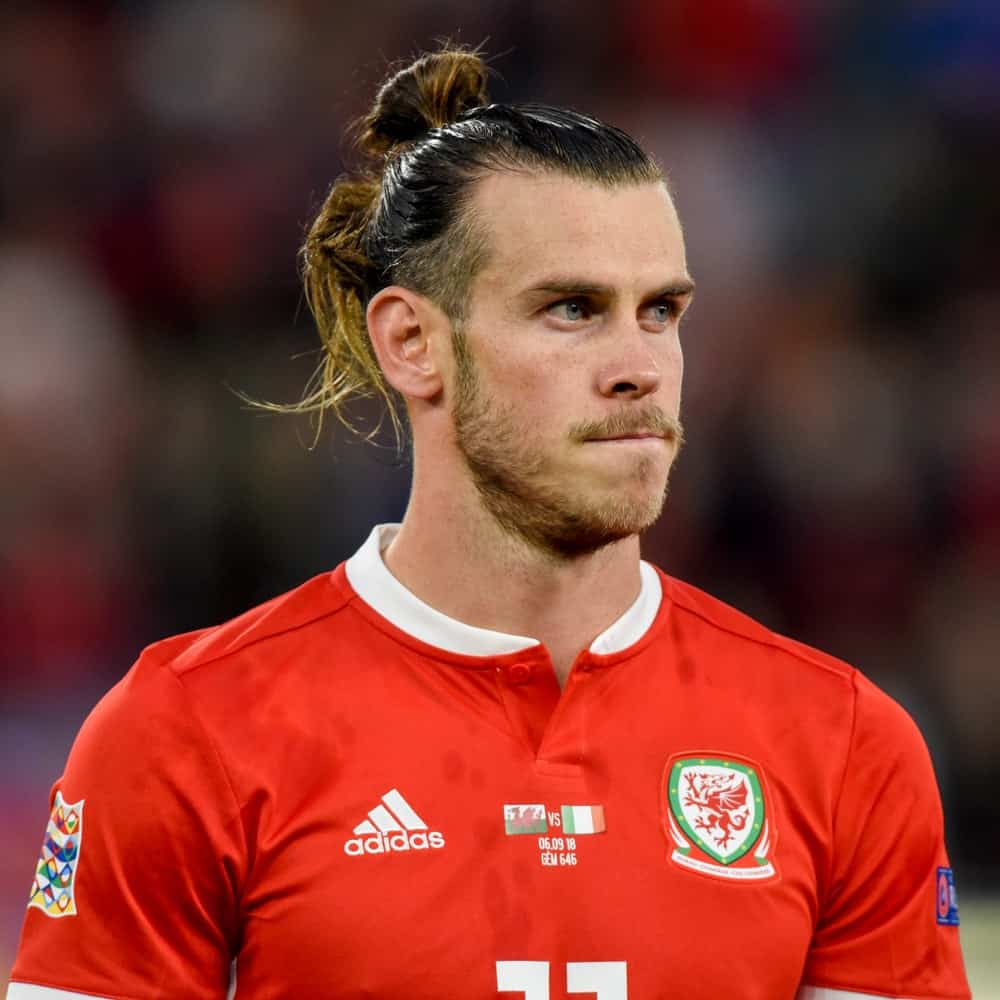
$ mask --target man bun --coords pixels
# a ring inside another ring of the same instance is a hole
[[[371,110],[363,120],[358,144],[362,150],[374,156],[384,155],[397,146],[414,141],[432,129],[441,128],[455,121],[465,112],[487,104],[487,69],[481,57],[473,51],[449,48],[439,52],[427,54],[394,74],[380,89]]]
[[[486,64],[478,52],[446,44],[440,51],[422,55],[392,74],[380,88],[369,113],[359,121],[355,131],[357,149],[369,161],[334,182],[308,232],[301,253],[305,297],[314,316],[322,347],[322,360],[301,401],[293,404],[257,404],[274,411],[315,414],[318,434],[327,413],[352,429],[362,431],[347,407],[352,399],[373,397],[383,402],[399,443],[403,440],[402,403],[382,372],[366,325],[366,310],[374,295],[389,285],[400,285],[429,299],[450,319],[454,337],[460,337],[473,281],[489,256],[489,231],[472,209],[476,182],[493,171],[549,171],[605,185],[663,182],[661,169],[628,134],[582,114],[545,105],[488,104]]]
[[[424,134],[456,121],[464,112],[486,104],[486,66],[476,52],[446,45],[441,51],[424,55],[392,75],[380,88],[370,111],[358,124],[357,145],[361,152],[377,162],[353,175],[340,176],[332,186],[309,229],[301,253],[304,292],[322,343],[323,359],[298,404],[255,403],[273,412],[316,413],[318,436],[325,413],[330,412],[350,428],[356,427],[343,408],[349,400],[373,396],[383,400],[398,440],[402,441],[402,425],[395,397],[383,375],[368,335],[365,317],[366,303],[388,277],[387,268],[401,255],[379,253],[373,262],[368,236],[383,190],[390,161],[385,155],[398,148],[411,147]]]

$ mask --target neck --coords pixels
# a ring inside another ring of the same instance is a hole
[[[588,554],[563,559],[538,549],[504,531],[472,497],[463,506],[452,491],[448,497],[414,491],[399,533],[383,555],[388,568],[407,589],[440,612],[472,626],[536,638],[547,648],[560,683],[564,684],[576,656],[629,608],[640,591],[638,537],[632,536]]]

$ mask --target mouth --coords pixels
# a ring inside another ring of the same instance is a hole
[[[665,435],[651,431],[644,432],[640,431],[625,434],[602,437],[588,438],[587,443],[616,443],[650,441],[661,441],[665,440]]]
[[[678,451],[683,443],[683,431],[679,420],[657,406],[652,406],[639,411],[621,410],[602,419],[583,422],[572,426],[571,435],[578,443],[586,443],[653,448],[655,442],[665,443]]]

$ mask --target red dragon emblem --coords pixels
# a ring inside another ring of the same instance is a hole
[[[513,808],[505,819],[514,833],[532,832],[538,824],[545,820],[545,811],[543,806],[520,805],[516,807],[516,813]]]
[[[670,861],[682,869],[720,879],[756,882],[778,878],[773,854],[776,835],[763,774],[758,764],[741,756],[694,752],[690,751],[671,756],[664,770],[662,791],[663,829],[671,846]]]
[[[745,829],[750,818],[752,807],[748,782],[741,773],[732,771],[725,773],[690,770],[684,774],[681,801],[685,808],[695,811],[693,828],[714,842],[718,850],[725,851],[730,845],[736,835]]]

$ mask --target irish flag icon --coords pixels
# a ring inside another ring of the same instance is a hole
[[[594,834],[606,832],[604,809],[603,805],[563,805],[561,809],[563,833],[571,835]]]

